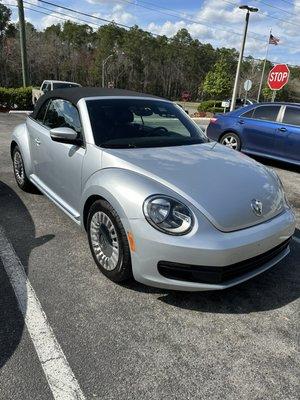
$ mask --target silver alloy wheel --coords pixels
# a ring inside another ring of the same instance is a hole
[[[236,138],[236,137],[229,135],[227,136],[226,136],[222,139],[221,144],[222,144],[235,150],[239,149],[238,148],[238,142]]]
[[[14,160],[13,162],[15,175],[17,182],[21,185],[25,184],[24,183],[25,178],[25,174],[23,162],[22,157],[19,151],[16,151],[14,154]]]
[[[104,269],[111,271],[116,268],[119,260],[119,242],[115,227],[108,215],[101,211],[97,211],[93,216],[90,223],[90,234],[91,242],[95,255],[97,259]]]

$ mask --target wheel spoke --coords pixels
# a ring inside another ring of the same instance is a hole
[[[238,147],[238,142],[235,136],[229,135],[225,137],[224,137],[222,141],[220,142],[224,145],[232,149],[236,150]]]

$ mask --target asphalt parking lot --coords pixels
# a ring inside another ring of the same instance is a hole
[[[11,130],[25,119],[23,115],[0,114],[0,225],[25,269],[27,276],[69,365],[80,386],[85,399],[237,399],[290,400],[299,398],[299,306],[300,284],[300,174],[294,168],[278,163],[268,163],[279,173],[297,217],[297,230],[291,244],[291,253],[281,264],[265,273],[237,287],[221,292],[183,293],[149,288],[137,283],[118,285],[111,282],[99,273],[90,253],[86,236],[70,219],[43,195],[23,193],[15,183],[9,151]],[[52,399],[53,395],[44,374],[43,369],[17,303],[15,294],[0,258],[0,400]],[[22,289],[25,294],[29,287],[25,285]],[[66,394],[64,400],[71,398]]]

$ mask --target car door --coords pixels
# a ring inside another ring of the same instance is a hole
[[[35,176],[37,176],[37,171],[40,160],[40,154],[41,150],[40,145],[44,135],[46,131],[47,133],[47,128],[43,124],[45,116],[50,100],[48,99],[43,103],[38,112],[35,118],[30,117],[26,119],[27,130],[29,133],[29,139],[30,151],[32,163],[32,171]]]
[[[282,123],[280,123],[277,129],[276,136],[276,152],[277,156],[282,158],[291,160],[291,161],[300,163],[300,107],[288,105],[284,107],[282,118]]]
[[[64,208],[77,218],[81,193],[81,176],[82,164],[85,153],[84,143],[82,146],[72,144],[57,142],[52,140],[50,134],[51,129],[59,127],[68,127],[73,129],[78,133],[78,137],[83,137],[83,131],[78,110],[75,106],[68,101],[60,99],[53,99],[48,106],[43,123],[45,128],[40,136],[39,154],[36,169],[36,174],[41,181],[48,192]]]
[[[241,136],[242,142],[242,146],[245,151],[268,155],[274,155],[274,148],[276,132],[278,125],[277,121],[280,109],[280,105],[265,105],[261,106],[258,106],[243,114],[238,119],[238,123],[242,132]]]

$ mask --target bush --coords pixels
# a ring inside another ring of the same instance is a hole
[[[0,87],[0,107],[8,110],[11,109],[19,109],[28,110],[32,109],[32,87],[20,88],[8,88]]]
[[[221,101],[211,100],[206,100],[208,101],[203,101],[203,102],[199,104],[198,108],[197,108],[199,112],[203,111],[216,112],[220,112],[214,110],[221,108]]]
[[[224,112],[224,108],[222,107],[216,107],[209,110],[210,111],[214,113],[222,113]]]

